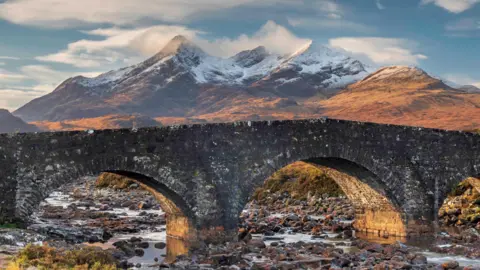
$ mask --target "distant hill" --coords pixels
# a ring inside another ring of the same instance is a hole
[[[343,91],[330,99],[319,102],[313,106],[321,106],[324,110],[324,114],[332,118],[336,118],[394,124],[419,126],[435,128],[468,130],[480,128],[480,94],[466,92],[462,90],[455,89],[432,77],[420,68],[398,66],[383,68],[371,74],[362,80],[349,86]]]
[[[28,124],[26,123],[21,119],[11,114],[8,110],[2,109],[0,109],[0,133],[4,133],[25,132],[33,132],[40,131],[40,129],[34,125]]]

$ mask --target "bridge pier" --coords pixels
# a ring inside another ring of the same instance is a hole
[[[405,228],[405,222],[399,213],[390,209],[358,209],[355,215],[355,221],[353,225],[356,231],[367,234],[374,234],[380,236],[407,237],[407,231]]]

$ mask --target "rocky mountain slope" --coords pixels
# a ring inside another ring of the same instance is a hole
[[[24,132],[32,132],[39,131],[39,127],[38,129],[35,125],[28,124],[26,123],[21,119],[12,115],[9,111],[4,109],[0,109],[0,133]]]
[[[433,78],[424,71],[414,67],[394,66],[380,69],[360,81],[349,86],[344,90],[330,99],[311,103],[310,106],[324,108],[323,113],[329,117],[383,123],[419,126],[437,128],[470,130],[480,127],[480,94],[470,93],[447,86],[440,80]]]
[[[294,105],[295,100],[319,96],[326,97],[349,84],[365,77],[368,73],[367,68],[359,61],[323,46],[308,44],[291,55],[278,55],[270,53],[263,47],[241,52],[230,58],[218,58],[207,54],[192,42],[181,36],[176,36],[159,53],[139,64],[103,74],[95,78],[76,77],[68,79],[59,85],[52,93],[34,100],[17,110],[14,114],[27,121],[58,121],[70,119],[98,117],[113,114],[130,114],[137,113],[152,117],[162,117],[169,116],[184,117],[209,113],[221,103],[222,108],[232,107],[240,100],[269,98],[273,103],[288,103]]]

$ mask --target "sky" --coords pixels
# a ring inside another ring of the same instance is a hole
[[[138,63],[159,51],[170,39],[179,34],[186,36],[212,55],[227,57],[241,51],[263,45],[276,54],[292,52],[311,41],[340,50],[372,66],[403,65],[418,66],[432,75],[461,84],[472,84],[480,87],[480,0],[260,0],[27,0],[0,0],[0,108],[6,108],[12,111],[34,98],[47,94],[67,78],[78,75],[92,77],[107,71]]]

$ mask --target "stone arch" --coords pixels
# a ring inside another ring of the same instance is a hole
[[[172,172],[176,169],[156,164],[154,156],[133,157],[132,159],[118,156],[112,157],[100,157],[81,163],[65,160],[57,161],[53,164],[47,164],[38,162],[25,169],[24,173],[17,173],[17,182],[15,216],[20,221],[26,221],[40,203],[53,191],[69,181],[74,181],[86,176],[97,176],[103,172],[118,174],[129,178],[153,194],[159,201],[162,208],[166,213],[167,219],[167,235],[178,239],[187,240],[196,236],[196,219],[192,209],[192,200],[188,201],[189,195],[183,191],[188,188],[182,189]]]
[[[357,163],[344,158],[332,157],[316,157],[299,160],[315,166],[321,169],[328,168],[325,172],[337,183],[351,201],[356,210],[356,221],[354,224],[356,230],[367,233],[371,233],[401,237],[407,236],[407,218],[403,211],[401,204],[394,195],[393,191],[374,173],[368,169]],[[255,187],[248,191],[249,195],[253,194],[254,189],[263,185],[264,181],[278,169],[273,166],[266,166],[269,168],[264,170],[255,177]],[[283,168],[291,162],[279,168]]]
[[[159,203],[162,209],[166,213],[167,229],[167,235],[178,239],[185,240],[189,239],[194,231],[195,217],[190,209],[183,199],[180,196],[170,189],[164,184],[154,179],[138,173],[127,171],[117,171],[105,171],[106,173],[110,173],[127,177],[139,185],[144,189],[152,193]]]

